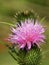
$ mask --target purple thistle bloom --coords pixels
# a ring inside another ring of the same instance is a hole
[[[23,23],[22,21],[20,26],[18,23],[18,27],[16,24],[16,28],[11,27],[13,28],[11,30],[13,34],[10,35],[8,40],[12,43],[14,44],[18,44],[19,48],[22,49],[20,48],[25,48],[26,46],[27,49],[31,49],[31,46],[35,44],[39,47],[41,46],[39,45],[43,42],[44,42],[45,37],[43,33],[45,32],[45,30],[43,26],[36,20],[35,24],[34,25],[34,20],[28,19],[29,20],[25,20]]]

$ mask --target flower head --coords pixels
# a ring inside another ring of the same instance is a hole
[[[13,43],[14,44],[18,44],[19,46],[19,48],[23,48],[27,47],[25,48],[30,49],[32,45],[36,44],[38,47],[40,46],[41,42],[44,42],[45,37],[43,33],[45,32],[45,30],[43,26],[36,20],[35,24],[34,21],[35,20],[27,19],[29,20],[25,20],[23,23],[22,21],[20,26],[19,24],[15,26],[17,27],[15,28],[12,27],[11,32],[12,30],[12,33],[9,37],[9,41]]]

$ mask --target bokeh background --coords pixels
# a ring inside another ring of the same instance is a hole
[[[33,9],[42,19],[42,17],[46,17],[45,18],[46,21],[41,22],[46,26],[46,33],[45,31],[46,39],[45,41],[47,42],[44,44],[43,43],[42,49],[44,52],[49,50],[49,0],[0,0],[0,22],[6,22],[14,24],[16,23],[15,15],[17,11],[18,11],[32,10]],[[10,32],[9,28],[10,30],[10,26],[5,24],[0,24],[0,65],[18,65],[16,61],[9,55],[8,50],[3,44],[4,42],[4,38],[7,38]],[[47,52],[44,56],[43,54],[43,59],[41,65],[49,65],[49,52]]]

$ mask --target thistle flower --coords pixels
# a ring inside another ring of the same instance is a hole
[[[43,33],[45,32],[45,30],[43,26],[38,22],[38,21],[37,19],[35,23],[34,24],[34,20],[28,19],[23,22],[21,22],[21,25],[19,24],[16,25],[16,28],[11,27],[13,28],[11,28],[12,33],[9,37],[9,41],[14,44],[18,44],[19,48],[22,49],[20,48],[24,49],[23,48],[31,49],[32,45],[33,47],[35,43],[39,48],[41,46],[39,45],[43,42],[44,42],[45,37]]]

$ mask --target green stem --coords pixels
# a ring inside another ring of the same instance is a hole
[[[47,17],[43,17],[40,21],[41,22],[45,21],[45,18]]]
[[[15,27],[16,26],[10,23],[4,22],[0,22],[0,24],[4,24]]]
[[[9,53],[14,59],[15,60],[17,61],[17,59],[9,50]]]

